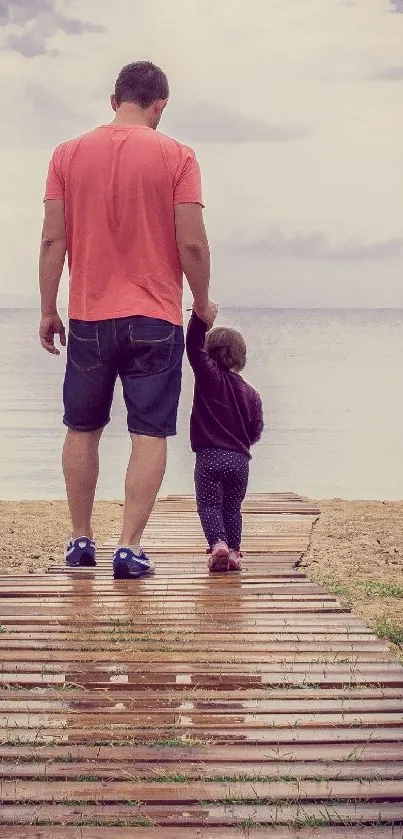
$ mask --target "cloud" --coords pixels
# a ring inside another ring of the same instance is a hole
[[[403,81],[403,65],[388,66],[380,68],[372,74],[372,78],[377,80],[384,81]]]
[[[391,4],[394,8],[394,11],[398,13],[402,13],[403,15],[403,0],[390,0]]]
[[[218,106],[204,102],[196,102],[185,109],[174,114],[169,122],[177,134],[190,142],[197,142],[221,144],[232,144],[270,142],[285,142],[304,138],[308,133],[303,125],[277,124],[270,124],[263,120],[246,117],[239,113],[232,112]]]
[[[242,242],[239,238],[225,242],[224,246],[243,253],[272,256],[279,258],[293,258],[301,260],[357,261],[372,260],[386,260],[395,258],[403,255],[403,238],[398,238],[375,242],[367,244],[355,239],[351,239],[334,245],[323,232],[318,231],[313,233],[288,236],[278,228],[272,227],[266,236],[261,238]]]
[[[8,24],[23,25],[28,22],[35,19],[38,14],[44,11],[47,12],[51,11],[54,4],[53,0],[0,0],[0,25]]]
[[[5,40],[6,47],[28,58],[46,54],[57,55],[58,50],[48,50],[48,40],[60,31],[70,35],[80,35],[86,32],[102,32],[106,30],[104,26],[75,18],[68,17],[57,10],[56,5],[56,0],[0,0],[0,26],[17,28],[18,32],[14,31],[6,35]]]

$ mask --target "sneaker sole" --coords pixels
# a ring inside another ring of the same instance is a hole
[[[229,563],[228,571],[234,573],[243,571],[242,570],[242,566],[240,563],[236,563],[230,560]]]
[[[84,567],[94,567],[97,565],[96,560],[89,557],[87,558],[83,557],[77,562],[70,562],[66,559],[66,566],[71,568]]]
[[[153,569],[147,570],[131,571],[129,566],[125,563],[119,563],[114,570],[113,575],[115,579],[138,579],[138,578],[151,576],[155,573]]]
[[[209,564],[209,571],[212,573],[227,572],[229,569],[229,558],[228,554],[224,551],[219,551],[215,556],[210,559]]]

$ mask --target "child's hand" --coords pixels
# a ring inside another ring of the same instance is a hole
[[[218,314],[218,305],[213,301],[209,300],[206,306],[200,309],[195,305],[193,306],[193,310],[196,315],[207,325],[209,331],[212,327]]]

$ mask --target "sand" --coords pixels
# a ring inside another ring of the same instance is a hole
[[[313,531],[311,545],[305,560],[309,575],[337,594],[341,600],[352,606],[355,612],[361,615],[378,631],[383,631],[385,619],[397,631],[403,634],[403,502],[334,501],[317,501],[322,513]],[[0,574],[34,573],[42,573],[52,563],[63,556],[64,545],[69,529],[67,506],[64,502],[0,502],[0,519],[2,536],[0,551]],[[98,502],[95,507],[94,519],[95,535],[99,543],[119,532],[122,518],[122,504],[118,502]]]
[[[304,560],[310,577],[324,584],[326,588],[338,595],[340,600],[351,606],[354,612],[362,616],[380,634],[400,635],[401,648],[392,647],[400,655],[403,648],[403,502],[378,502],[334,500],[317,502],[322,514],[314,527],[310,548]]]
[[[68,514],[67,504],[61,501],[17,502],[0,501],[0,521],[2,536],[0,550],[0,574],[31,573],[42,573],[57,559],[64,557],[64,549],[70,526]],[[122,504],[118,502],[97,502],[94,511],[94,524],[95,538],[101,543],[120,531],[122,519]]]

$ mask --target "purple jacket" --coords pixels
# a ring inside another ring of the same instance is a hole
[[[186,343],[187,354],[195,376],[194,398],[190,423],[191,449],[196,452],[206,448],[217,448],[240,452],[250,457],[250,447],[260,439],[263,429],[263,417],[261,397],[239,374],[221,369],[214,360],[209,357],[204,348],[207,327],[196,315],[192,315],[188,328]]]

